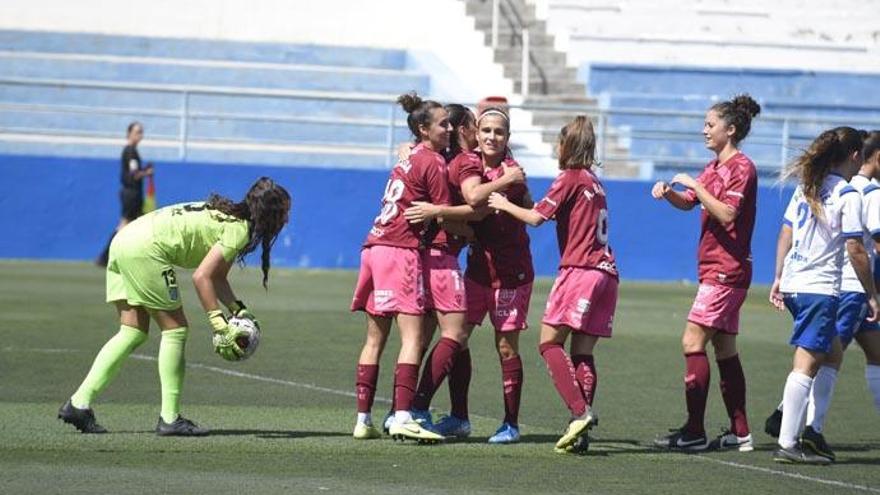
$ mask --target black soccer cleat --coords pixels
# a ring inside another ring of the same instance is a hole
[[[97,424],[93,410],[90,408],[80,409],[73,406],[70,399],[59,409],[57,417],[66,423],[71,424],[78,430],[84,434],[101,434],[108,432],[103,426]]]
[[[780,433],[782,418],[782,411],[776,408],[771,415],[766,418],[764,432],[774,438],[778,438]]]
[[[828,465],[832,461],[826,457],[822,456],[803,450],[799,444],[789,449],[780,448],[775,451],[773,455],[773,461],[781,463],[803,464],[822,465]]]
[[[710,442],[704,431],[702,434],[696,434],[689,432],[685,426],[677,429],[671,429],[668,434],[656,438],[653,443],[657,447],[671,450],[675,450],[691,452],[703,451],[709,448]]]
[[[182,417],[178,416],[176,420],[171,423],[166,423],[160,416],[156,428],[156,434],[159,436],[205,436],[209,434],[210,430],[200,427],[192,421]]]
[[[802,448],[806,451],[810,451],[815,454],[826,458],[832,462],[836,461],[836,456],[821,433],[815,431],[812,426],[806,426],[801,438],[801,442]]]

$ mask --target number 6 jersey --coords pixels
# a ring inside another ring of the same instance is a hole
[[[558,243],[561,257],[560,268],[567,267],[594,268],[602,270],[616,277],[618,273],[613,253],[608,242],[608,212],[605,191],[597,177],[590,170],[580,169],[562,170],[545,195],[533,208],[546,220],[554,219],[556,223]]]
[[[424,201],[439,205],[450,205],[450,196],[446,175],[446,163],[442,156],[419,143],[413,150],[408,160],[399,161],[392,170],[383,195],[381,208],[363,246],[384,245],[407,248],[419,248],[425,223],[410,224],[402,213],[416,201]]]

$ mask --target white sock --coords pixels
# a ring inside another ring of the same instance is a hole
[[[785,384],[783,398],[783,414],[778,442],[782,448],[791,449],[797,445],[803,426],[813,380],[808,376],[793,370],[788,376]]]
[[[874,404],[879,414],[880,412],[880,365],[875,365],[867,364],[865,374],[868,387],[872,394],[874,399]]]
[[[370,412],[363,413],[358,411],[357,416],[357,422],[363,424],[368,425],[372,425],[371,414]]]
[[[410,411],[406,410],[399,410],[395,412],[395,422],[402,423],[413,420]]]
[[[817,433],[822,433],[826,416],[831,402],[837,378],[837,370],[828,366],[821,366],[813,380],[811,389],[809,405],[807,409],[806,424],[811,426]]]

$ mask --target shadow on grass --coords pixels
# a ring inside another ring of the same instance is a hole
[[[216,430],[212,430],[210,436],[253,436],[258,438],[273,439],[291,439],[315,437],[350,437],[351,433],[332,431],[303,431],[281,430],[240,429],[220,429]]]

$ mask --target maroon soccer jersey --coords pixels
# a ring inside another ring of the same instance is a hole
[[[386,186],[380,213],[376,217],[364,245],[385,245],[409,248],[419,248],[425,228],[424,223],[410,224],[403,215],[403,211],[415,201],[424,201],[439,205],[449,205],[449,189],[447,183],[445,161],[441,155],[420,144],[414,148],[408,160],[400,161],[393,168]]]
[[[450,195],[450,203],[454,206],[466,204],[461,189],[461,183],[469,177],[481,177],[482,164],[481,159],[478,155],[470,151],[462,151],[453,158],[450,162],[447,170],[449,191]],[[446,242],[448,252],[457,256],[466,243],[466,239],[446,232],[442,232],[443,238]],[[438,236],[433,244],[435,246]]]
[[[500,212],[490,214],[481,221],[473,224],[477,239],[476,243],[469,252],[466,276],[475,282],[486,287],[501,288],[512,288],[533,282],[534,274],[530,249],[530,239],[526,231],[526,225],[510,216]],[[510,186],[502,192],[512,203],[523,206],[528,194],[527,186],[521,182]],[[498,179],[503,176],[504,171],[503,167],[485,168],[480,160],[481,182],[487,183]],[[507,165],[518,165],[511,157],[504,160]]]
[[[719,163],[717,159],[710,162],[696,179],[713,196],[733,208],[736,213],[734,222],[725,226],[709,215],[704,206],[701,213],[701,233],[698,251],[698,275],[700,283],[723,285],[738,288],[749,288],[752,276],[751,240],[755,223],[757,192],[757,178],[755,166],[747,156],[740,152],[723,163]],[[696,194],[690,189],[685,194],[690,201],[697,202]]]
[[[597,177],[590,170],[580,169],[571,169],[562,171],[552,184],[545,197],[535,205],[535,210],[546,220],[554,219],[557,224],[557,235],[561,258],[560,267],[575,267],[600,269],[616,277],[618,273],[614,256],[608,241],[608,212],[605,191]]]

